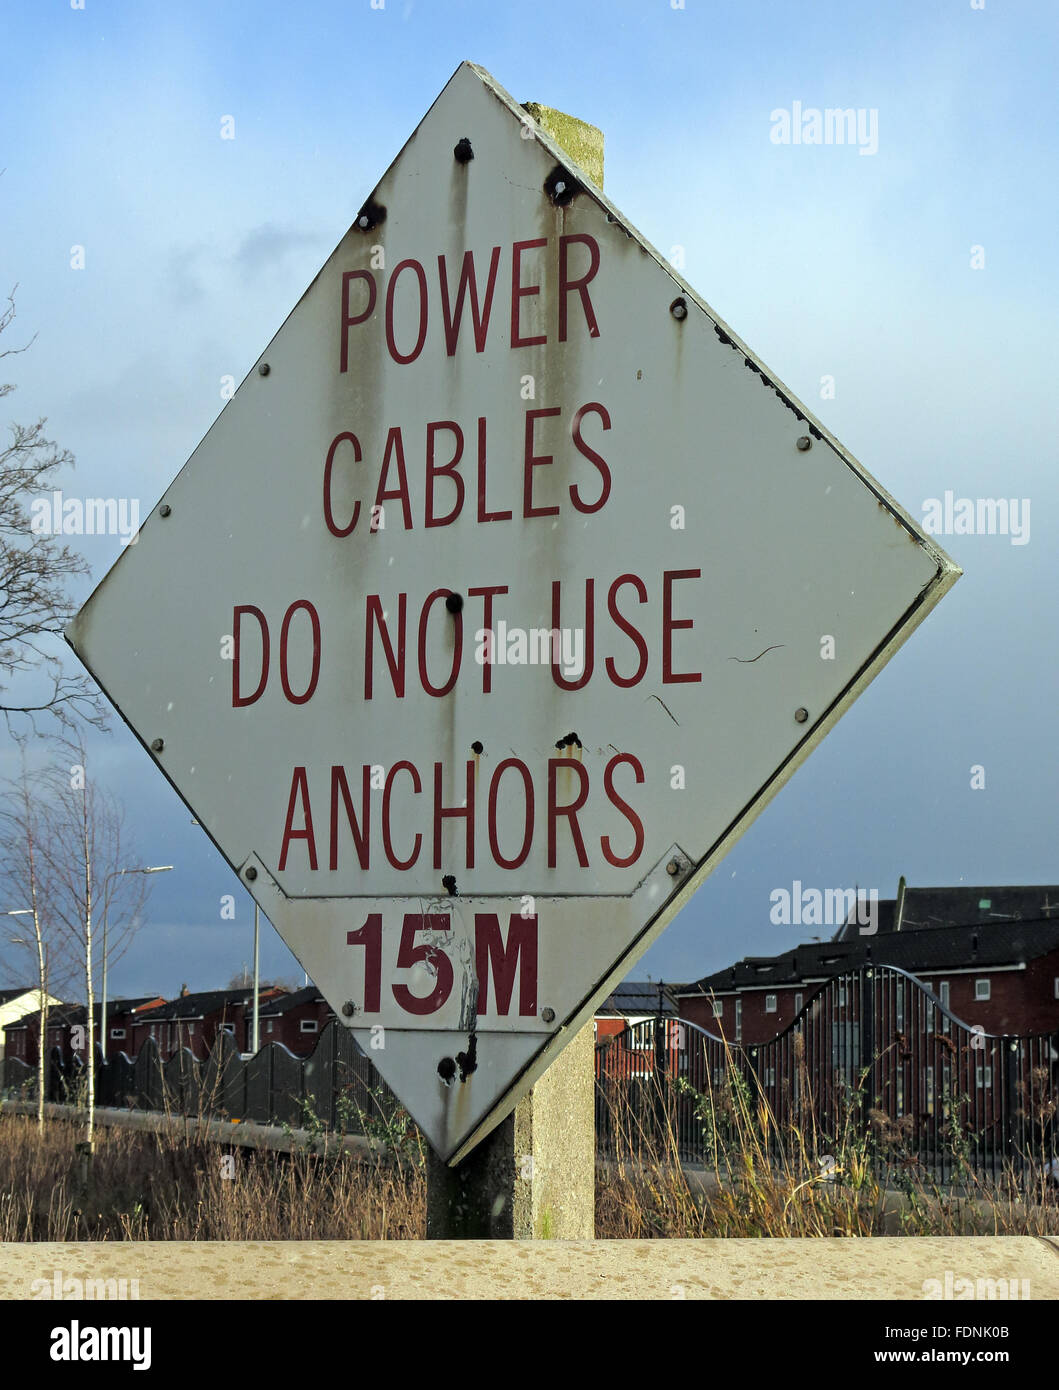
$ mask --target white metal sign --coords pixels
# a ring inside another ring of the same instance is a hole
[[[443,1157],[455,1162],[505,1114],[957,576],[958,570],[482,69],[461,65],[321,271],[122,557],[69,628],[69,640]]]

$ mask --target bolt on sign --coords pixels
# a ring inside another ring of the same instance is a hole
[[[509,1111],[960,573],[955,565],[727,327],[513,99],[480,67],[461,65],[140,532],[70,626],[69,641],[441,1155],[455,1163]]]

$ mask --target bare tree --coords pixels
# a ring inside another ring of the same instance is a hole
[[[60,741],[63,766],[54,766],[44,775],[49,789],[45,812],[45,834],[38,842],[48,878],[48,901],[57,929],[64,935],[82,967],[86,1000],[87,1040],[87,1145],[90,1153],[94,1142],[95,1076],[95,971],[103,956],[96,946],[96,932],[106,922],[108,960],[122,954],[137,929],[149,889],[142,875],[121,872],[137,862],[124,830],[124,814],[117,800],[88,776],[84,744],[78,736]]]
[[[101,727],[106,721],[105,707],[95,684],[86,673],[67,671],[60,642],[63,629],[78,607],[71,594],[72,581],[88,573],[87,562],[53,535],[33,530],[26,503],[54,488],[58,471],[73,466],[73,455],[46,437],[44,418],[29,426],[10,424],[10,442],[0,447],[0,710],[9,725],[28,723],[35,731],[38,716],[50,715],[68,727],[77,717]],[[14,289],[0,311],[0,336],[9,328],[15,316]],[[25,351],[30,344],[0,350],[0,359]],[[0,382],[0,399],[16,388]],[[26,696],[25,701],[11,692],[12,680]]]
[[[20,776],[8,783],[9,802],[0,811],[0,848],[3,852],[5,885],[12,899],[27,905],[10,911],[9,915],[32,918],[32,940],[27,927],[22,935],[9,940],[32,951],[36,961],[38,1004],[37,1113],[38,1128],[43,1130],[46,1087],[46,1031],[50,992],[69,980],[68,961],[56,936],[47,898],[47,877],[40,841],[45,832],[39,796],[25,764],[25,748]]]

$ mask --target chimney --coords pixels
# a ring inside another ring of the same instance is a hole
[[[893,931],[900,932],[902,924],[904,912],[906,885],[905,877],[901,874],[899,881],[895,909]]]
[[[180,991],[180,996],[181,998],[189,996],[189,989],[186,982],[182,984]]]

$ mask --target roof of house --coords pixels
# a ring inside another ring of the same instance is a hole
[[[600,1005],[595,1012],[596,1017],[623,1017],[653,1014],[676,1014],[676,1007],[667,991],[672,988],[657,983],[625,981],[616,988]]]
[[[208,1015],[241,1006],[252,1006],[254,992],[244,987],[237,989],[226,989],[187,994],[170,1001],[157,1008],[146,1010],[136,1022],[152,1023],[161,1021],[198,1020]],[[282,992],[277,986],[260,992],[259,998],[271,1000],[276,994]]]
[[[77,1020],[72,1017],[79,1009],[83,1012],[83,1007],[75,1004],[63,1003],[49,1006],[47,1010],[46,1027],[65,1026]],[[5,1025],[3,1031],[24,1029],[36,1024],[40,1016],[40,1010],[36,1008],[29,1011],[11,1023]]]
[[[120,1014],[135,1012],[162,999],[158,994],[131,998],[108,999],[106,1013],[108,1019]],[[84,1004],[72,1008],[71,1014],[67,1021],[72,1024],[84,1024],[87,1019],[87,1008]],[[101,1001],[96,1001],[93,1007],[93,1020],[98,1023],[101,1009]]]
[[[324,997],[314,984],[302,989],[270,999],[267,1005],[259,1008],[259,1017],[276,1017],[306,1005],[326,1003]]]
[[[935,926],[929,930],[883,931],[855,939],[805,943],[774,957],[750,957],[676,991],[679,996],[727,992],[737,988],[794,985],[827,978],[869,964],[897,966],[913,974],[928,975],[944,970],[985,968],[1023,964],[1059,950],[1059,920],[1045,919],[993,921],[987,925]]]
[[[956,885],[950,886],[906,887],[900,932],[972,925],[991,927],[1007,921],[1059,921],[1059,885],[1025,885],[991,886]],[[879,934],[893,932],[895,925],[896,899],[878,901],[877,920]],[[860,926],[852,913],[835,934],[835,940],[849,940],[860,936]]]
[[[20,987],[0,990],[0,1005],[6,1004],[26,994],[34,993],[38,987],[37,985],[28,985]]]

